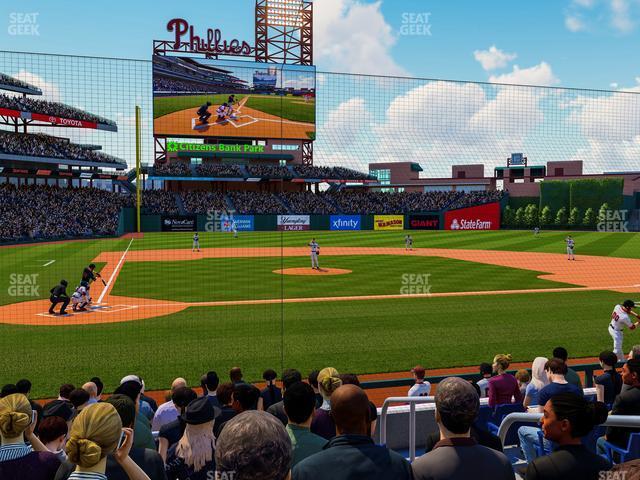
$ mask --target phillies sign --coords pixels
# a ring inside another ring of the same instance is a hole
[[[191,52],[196,53],[219,55],[252,56],[253,49],[249,43],[235,39],[227,40],[222,40],[222,33],[220,29],[207,29],[206,34],[201,36],[195,34],[194,27],[185,20],[180,18],[176,18],[169,21],[167,25],[167,31],[174,33],[174,42],[173,46],[174,50],[179,50],[181,45],[185,43],[189,46]]]
[[[446,230],[498,230],[500,226],[500,206],[498,202],[472,207],[453,210],[446,212],[444,221]]]

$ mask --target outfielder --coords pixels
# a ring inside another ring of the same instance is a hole
[[[197,233],[196,231],[193,237],[192,250],[193,253],[197,248],[198,253],[199,251],[200,253],[199,238],[198,231]]]
[[[412,235],[407,234],[405,237],[405,250],[412,250],[413,240],[411,236]]]
[[[575,242],[573,238],[569,235],[570,236],[567,236],[565,240],[567,248],[567,252],[568,260],[574,260],[575,262],[575,257],[574,252]]]
[[[231,223],[231,230],[233,233],[234,238],[238,238],[238,231],[237,226],[235,220],[232,220]]]
[[[626,325],[631,331],[636,328],[640,322],[632,322],[630,319],[630,314],[640,319],[640,315],[631,310],[635,307],[635,302],[631,300],[625,300],[622,305],[616,305],[611,316],[611,320],[609,326],[609,332],[613,340],[613,350],[616,354],[619,361],[624,361],[625,357],[623,350],[623,331]]]
[[[318,256],[320,253],[320,248],[318,244],[315,239],[314,237],[309,244],[311,248],[310,254],[311,258],[312,269],[315,269],[320,270],[319,264],[318,261]]]

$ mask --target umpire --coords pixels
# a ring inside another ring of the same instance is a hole
[[[57,286],[53,287],[50,291],[51,295],[50,298],[51,306],[49,309],[49,314],[55,314],[54,309],[58,303],[63,303],[59,313],[61,315],[67,314],[65,310],[68,305],[70,301],[70,297],[67,294],[66,289],[68,282],[63,279]]]

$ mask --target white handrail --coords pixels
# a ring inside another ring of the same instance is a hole
[[[408,403],[410,408],[409,417],[409,448],[410,460],[412,463],[415,459],[416,441],[416,424],[415,420],[416,410],[415,408],[417,404],[435,403],[435,396],[430,396],[426,397],[390,397],[384,400],[380,415],[380,443],[386,445],[387,430],[386,425],[388,414],[388,410],[391,403]]]

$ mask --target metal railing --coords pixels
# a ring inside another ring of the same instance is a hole
[[[409,404],[409,454],[411,463],[415,460],[416,444],[416,404],[422,404],[435,403],[435,397],[431,396],[426,397],[390,397],[385,400],[381,409],[379,425],[380,425],[380,444],[386,445],[387,437],[387,426],[388,410],[391,404],[396,403]]]

